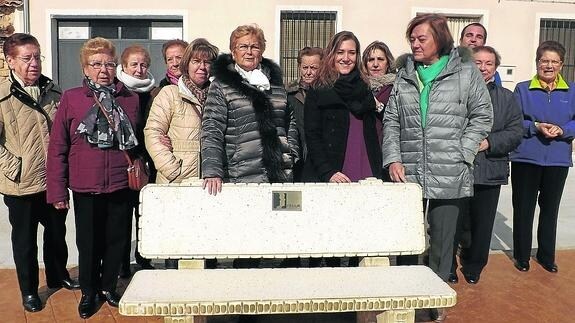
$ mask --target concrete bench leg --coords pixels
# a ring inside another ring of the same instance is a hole
[[[357,322],[360,323],[415,323],[415,310],[389,310],[384,312],[375,311],[365,312],[357,312]]]
[[[207,317],[205,316],[186,316],[182,317],[182,316],[175,317],[171,317],[167,316],[169,317],[164,317],[164,323],[206,323],[207,321]]]

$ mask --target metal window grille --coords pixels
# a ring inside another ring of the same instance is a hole
[[[563,68],[561,72],[562,76],[568,81],[575,81],[575,20],[557,19],[542,19],[540,22],[540,31],[539,42],[550,40],[558,41],[560,43],[565,47],[566,51]]]
[[[280,17],[280,38],[280,66],[283,72],[285,84],[298,78],[297,59],[298,51],[307,46],[324,48],[335,33],[336,27],[336,19],[337,13],[330,11],[282,11]]]

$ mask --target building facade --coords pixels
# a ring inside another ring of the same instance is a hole
[[[504,86],[513,89],[516,83],[531,78],[535,72],[535,49],[542,40],[553,39],[562,42],[568,50],[563,72],[568,80],[575,80],[575,0],[465,0],[406,0],[402,1],[380,0],[353,1],[349,0],[255,0],[243,2],[220,0],[201,1],[173,0],[168,2],[132,0],[102,0],[95,2],[60,0],[7,0],[6,2],[23,2],[28,5],[27,16],[30,26],[23,26],[38,38],[45,56],[44,72],[60,83],[64,89],[78,85],[81,78],[78,48],[85,40],[94,36],[103,36],[114,40],[120,52],[127,44],[139,43],[149,48],[153,57],[152,71],[158,80],[163,77],[164,69],[160,48],[165,39],[180,38],[190,41],[198,37],[207,38],[224,52],[229,52],[229,35],[236,26],[255,22],[264,30],[267,42],[264,55],[280,63],[288,79],[295,78],[295,55],[302,46],[324,46],[333,33],[343,30],[353,31],[358,37],[363,48],[375,40],[385,41],[396,57],[410,50],[404,33],[407,23],[417,14],[432,12],[447,15],[457,44],[461,27],[472,21],[480,21],[488,30],[487,44],[497,49],[502,57],[502,65],[499,70]]]

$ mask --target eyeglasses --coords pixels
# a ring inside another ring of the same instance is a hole
[[[200,66],[202,64],[206,67],[207,67],[211,66],[212,62],[211,60],[203,60],[193,59],[189,62],[194,66]]]
[[[557,67],[561,65],[562,63],[562,61],[552,60],[543,59],[539,59],[538,62],[540,66],[547,66],[551,64],[552,66]]]
[[[17,58],[21,61],[26,64],[31,64],[34,59],[36,62],[40,62],[44,61],[45,57],[42,55],[34,55],[32,56],[17,56]]]
[[[114,62],[104,62],[106,63],[98,62],[90,62],[92,63],[88,63],[88,65],[97,70],[99,70],[103,67],[104,67],[108,70],[112,70],[116,68],[117,64]]]
[[[255,52],[259,52],[261,50],[259,44],[247,45],[249,44],[240,44],[235,47],[241,52],[247,52],[250,50]]]

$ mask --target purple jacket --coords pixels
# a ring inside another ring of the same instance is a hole
[[[128,164],[124,154],[116,147],[109,149],[101,149],[87,142],[85,136],[76,133],[76,129],[94,103],[93,95],[90,89],[85,85],[68,90],[63,93],[51,132],[47,160],[47,202],[52,203],[69,200],[68,188],[75,192],[92,193],[108,193],[123,189],[128,188],[127,170]],[[139,106],[139,97],[130,91],[120,82],[116,80],[116,99],[136,131],[136,123]]]

